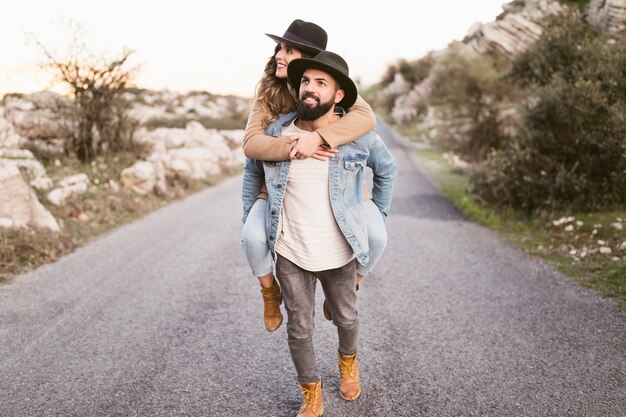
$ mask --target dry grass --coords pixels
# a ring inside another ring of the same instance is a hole
[[[76,243],[72,237],[64,233],[60,234],[52,232],[46,229],[28,229],[0,228],[0,283],[6,282],[12,275],[21,272],[26,271],[36,266],[55,261],[60,257],[70,252],[76,248]]]

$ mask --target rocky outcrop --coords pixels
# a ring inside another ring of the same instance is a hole
[[[585,16],[587,21],[596,27],[609,33],[615,33],[625,29],[626,25],[626,0],[591,0],[585,10]]]
[[[399,96],[396,100],[391,115],[396,122],[400,124],[412,119],[417,115],[419,105],[426,102],[431,93],[432,88],[430,79],[427,78],[422,82],[418,84],[406,94]]]
[[[563,12],[566,8],[555,0],[526,0],[522,1],[514,1],[503,5],[503,12],[495,21],[483,24],[478,23],[471,27],[463,41],[468,47],[481,54],[491,51],[501,52],[510,55],[515,55],[524,51],[535,42],[541,36],[542,30],[541,21],[546,18]]]
[[[141,90],[133,93],[126,93],[126,98],[132,107],[130,114],[140,125],[133,138],[152,148],[151,156],[122,171],[120,178],[123,185],[141,194],[152,192],[162,194],[167,192],[168,182],[202,180],[232,172],[242,166],[244,159],[241,144],[244,130],[223,130],[207,129],[197,120],[245,120],[240,116],[249,112],[249,101],[243,98],[216,96],[202,92],[184,95],[175,92]],[[97,178],[93,184],[85,174],[71,175],[53,184],[44,167],[29,149],[42,151],[34,154],[48,155],[62,152],[64,142],[74,135],[74,126],[71,116],[74,109],[71,100],[52,92],[43,91],[23,96],[13,95],[4,98],[5,107],[0,107],[0,227],[25,227],[33,225],[57,231],[60,227],[54,218],[39,201],[33,190],[46,191],[46,203],[58,206],[65,205],[67,200],[97,186]],[[181,121],[187,123],[186,128],[158,128],[151,131],[143,125],[155,121],[167,125],[170,120],[178,125]],[[109,189],[115,190],[119,187],[113,179],[104,185]]]
[[[22,143],[26,141],[27,139],[16,132],[13,126],[4,116],[5,111],[4,107],[0,107],[0,149],[18,149]]]
[[[42,146],[57,145],[72,135],[75,128],[72,116],[75,110],[73,102],[68,98],[49,91],[42,91],[20,97],[14,96],[5,97],[5,118],[10,123],[17,134],[31,141],[43,141]]]
[[[430,52],[436,60],[451,51],[460,55],[480,55],[495,52],[504,54],[512,57],[526,50],[542,35],[542,21],[546,18],[563,12],[567,8],[555,0],[516,0],[503,5],[503,12],[493,22],[485,23],[476,23],[471,27],[462,42],[454,42],[445,50]],[[428,105],[432,82],[432,78],[428,77],[421,82],[417,84],[407,93],[396,98],[391,114],[396,123],[401,124],[411,121],[417,114],[417,108]],[[430,129],[437,118],[434,114],[439,112],[427,112]],[[391,94],[387,89],[381,94]]]
[[[26,227],[30,225],[55,231],[60,231],[59,226],[56,220],[50,213],[40,202],[30,187],[24,180],[17,166],[0,160],[0,200],[0,226],[19,227]]]
[[[179,180],[186,182],[205,179],[222,174],[242,165],[244,157],[241,146],[241,142],[243,138],[243,130],[233,131],[220,131],[213,129],[207,129],[199,123],[193,121],[188,123],[186,129],[166,128],[160,128],[150,132],[143,132],[138,135],[141,142],[152,144],[153,152],[146,160],[138,161],[132,166],[122,171],[121,176],[122,183],[126,186],[141,194],[152,192],[162,193],[166,191],[168,181]]]
[[[44,191],[50,189],[52,185],[52,180],[48,177],[44,167],[29,150],[22,149],[0,148],[0,161],[8,165],[12,165],[23,170],[26,175],[26,177],[30,179],[29,183],[33,188]]]

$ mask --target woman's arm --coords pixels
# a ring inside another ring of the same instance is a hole
[[[257,106],[253,105],[249,116],[244,134],[243,145],[243,149],[245,156],[252,159],[270,161],[283,161],[289,159],[289,154],[292,148],[292,144],[287,143],[288,138],[286,136],[276,137],[265,135],[264,131],[263,122],[264,114]]]
[[[329,124],[316,130],[314,134],[306,135],[306,137],[299,135],[290,136],[290,140],[298,139],[298,142],[290,153],[294,156],[300,155],[307,157],[314,154],[319,144],[323,143],[327,144],[330,148],[335,148],[341,145],[352,142],[376,127],[376,118],[374,112],[366,101],[360,96],[358,96],[356,102],[340,120]]]
[[[359,95],[355,103],[341,119],[310,133],[295,135],[288,137],[284,136],[276,137],[265,135],[262,121],[264,116],[261,110],[253,105],[244,134],[243,147],[244,154],[248,157],[253,159],[271,161],[281,161],[289,159],[290,154],[297,154],[302,157],[308,157],[314,155],[321,144],[327,144],[331,149],[353,141],[376,127],[376,118],[372,108]]]
[[[341,145],[354,141],[376,127],[376,118],[374,113],[369,104],[359,95],[355,103],[340,120],[329,124],[316,130],[328,145],[332,148],[336,148]]]

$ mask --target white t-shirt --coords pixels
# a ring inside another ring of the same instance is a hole
[[[333,269],[343,266],[355,257],[354,252],[336,222],[330,202],[329,187],[329,161],[322,161],[309,157],[310,158],[292,160],[290,168],[282,206],[281,226],[275,246],[276,252],[307,271],[319,271]],[[283,128],[282,135],[289,135],[304,132],[293,124]]]

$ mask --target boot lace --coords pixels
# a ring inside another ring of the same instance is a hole
[[[313,388],[309,389],[310,388],[301,387],[301,389],[304,399],[300,409],[300,413],[307,409],[314,411],[314,406],[317,399],[318,393],[317,384]]]
[[[352,378],[350,379],[355,378],[356,374],[356,369],[357,369],[355,365],[356,361],[356,356],[351,357],[345,360],[340,354],[340,371],[342,380],[343,379],[348,377]]]

